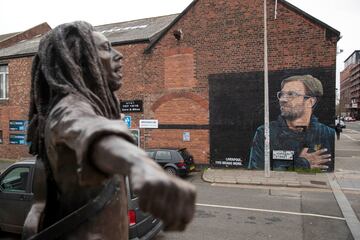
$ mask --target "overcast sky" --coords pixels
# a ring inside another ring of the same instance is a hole
[[[60,0],[56,1],[46,0],[6,0],[1,2],[0,25],[0,34],[22,31],[46,21],[53,28],[59,24],[76,20],[84,20],[94,25],[100,25],[104,24],[164,15],[175,13],[179,13],[183,10],[190,4],[192,0],[103,0],[99,1],[79,0]],[[337,72],[342,71],[344,66],[343,61],[355,50],[360,50],[360,29],[358,25],[360,22],[360,0],[287,0],[292,4],[341,32],[342,39],[338,43],[338,50],[343,49],[342,53],[338,54],[337,63]]]

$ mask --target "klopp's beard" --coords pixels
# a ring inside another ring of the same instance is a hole
[[[305,113],[304,108],[305,107],[296,106],[298,107],[291,107],[285,106],[281,104],[280,103],[281,116],[285,119],[291,121],[301,118],[304,114]]]

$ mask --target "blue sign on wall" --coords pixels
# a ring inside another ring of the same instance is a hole
[[[12,144],[21,145],[25,145],[27,144],[26,139],[26,134],[10,134],[9,139],[9,143]]]
[[[131,126],[131,116],[125,116],[123,120],[124,120],[124,121],[127,125],[130,130]]]
[[[9,130],[12,131],[26,131],[27,129],[28,121],[26,120],[9,120]]]

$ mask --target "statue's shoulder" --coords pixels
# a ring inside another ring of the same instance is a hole
[[[72,94],[70,93],[62,98],[54,107],[54,109],[58,108],[77,109],[87,109],[92,108],[91,105],[87,99],[83,97],[76,94]]]
[[[58,119],[64,116],[81,116],[90,114],[94,114],[94,111],[92,106],[91,105],[84,97],[78,96],[75,94],[69,94],[65,96],[54,105],[50,112],[49,117],[51,119],[53,118]]]

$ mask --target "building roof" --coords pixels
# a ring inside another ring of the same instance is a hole
[[[114,45],[120,44],[124,44],[136,42],[148,42],[158,33],[168,26],[179,14],[173,14],[171,15],[163,16],[143,19],[124,22],[108,24],[95,27],[97,31],[102,32],[109,40]]]
[[[144,51],[144,53],[150,53],[152,49],[169,30],[185,15],[198,1],[199,0],[193,0],[188,6],[188,7],[184,9],[182,13],[181,13],[165,28],[164,28],[162,32],[161,32],[152,39],[150,43],[146,48]]]
[[[149,53],[152,49],[171,28],[199,1],[197,0],[193,0],[189,5],[182,13],[164,16],[142,19],[124,22],[115,23],[98,26],[95,26],[96,29],[104,34],[110,41],[114,45],[118,45],[143,42],[148,42],[149,43],[144,52]],[[40,38],[36,37],[32,39],[19,42],[18,43],[7,48],[0,49],[0,60],[3,59],[17,57],[21,57],[29,55],[34,55],[37,51]],[[340,38],[340,32],[305,12],[284,0],[280,0],[280,2],[293,11],[303,16],[324,28],[329,32],[331,36],[336,36],[338,41]],[[13,35],[18,33],[0,35],[0,42]]]
[[[318,19],[309,14],[295,6],[285,0],[280,0],[283,4],[293,11],[303,16],[316,24],[317,24],[329,31],[337,37],[337,40],[341,39],[340,38],[340,32]]]
[[[348,56],[344,61],[345,62],[349,60],[349,58],[350,58],[355,54],[359,54],[360,52],[360,50],[356,50]]]
[[[34,55],[37,52],[39,43],[42,36],[39,36],[29,40],[23,40],[10,46],[6,48],[0,49],[0,60],[6,58],[16,58],[30,56]]]
[[[0,35],[0,42],[1,42],[19,33],[17,32],[13,33],[11,33]]]
[[[317,24],[329,31],[335,36],[336,36],[338,41],[340,38],[340,32],[337,30],[333,28],[316,18],[307,13],[286,1],[284,0],[278,0],[291,10],[299,14],[308,19],[316,24]],[[186,14],[198,1],[199,0],[193,0],[187,8],[180,14],[159,34],[150,42],[149,46],[145,49],[144,53],[150,53],[152,49],[157,43],[171,28],[173,26],[182,18],[182,16]]]
[[[113,45],[117,45],[133,43],[144,42],[149,42],[178,16],[178,14],[171,14],[173,15],[162,16],[149,18],[117,23],[108,24],[99,26],[94,26],[96,30],[103,33],[109,40]],[[0,59],[12,58],[30,56],[34,55],[37,51],[41,36],[37,36],[29,40],[24,40],[17,43],[11,46],[6,48],[0,49]],[[1,35],[0,38],[5,35]]]

